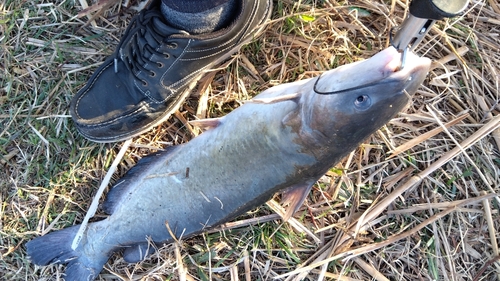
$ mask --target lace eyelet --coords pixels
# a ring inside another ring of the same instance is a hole
[[[143,86],[145,87],[149,86],[148,85],[147,81],[141,80],[143,81],[141,81]]]
[[[172,49],[177,49],[178,48],[178,44],[176,42],[172,42],[170,45]]]
[[[157,62],[157,67],[159,68],[163,68],[165,65],[163,63],[159,62]]]
[[[156,72],[152,71],[150,71],[150,75],[149,73],[150,77],[155,77],[156,76]]]

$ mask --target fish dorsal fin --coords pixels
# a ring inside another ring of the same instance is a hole
[[[297,101],[301,94],[297,93],[291,93],[293,94],[289,94],[271,97],[258,98],[254,98],[246,102],[247,103],[266,104],[271,104],[286,101],[288,101],[292,100]]]
[[[206,130],[218,127],[221,123],[221,119],[223,118],[206,118],[208,119],[192,120],[188,123],[203,130]]]
[[[288,205],[286,212],[283,218],[286,221],[298,210],[311,190],[312,185],[317,181],[314,180],[310,180],[305,182],[293,185],[288,188],[283,192],[282,196],[281,205],[283,206]]]
[[[133,181],[138,179],[141,173],[147,170],[153,162],[162,161],[160,158],[166,159],[179,146],[171,146],[162,151],[157,152],[146,156],[139,160],[135,166],[128,170],[126,174],[122,178],[118,180],[110,190],[106,196],[106,199],[102,205],[102,209],[108,214],[113,214],[113,213],[125,194],[127,194],[135,186]]]

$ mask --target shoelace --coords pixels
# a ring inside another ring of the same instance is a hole
[[[157,46],[166,42],[166,36],[158,33],[153,24],[153,19],[157,18],[162,19],[163,15],[157,11],[151,10],[140,14],[132,19],[127,30],[126,31],[127,37],[121,41],[117,48],[119,51],[114,59],[115,72],[118,72],[118,59],[121,59],[125,64],[127,68],[134,76],[136,78],[142,82],[145,87],[148,82],[138,77],[139,72],[143,72],[148,73],[152,77],[156,76],[156,73],[143,67],[147,64],[152,63],[157,64],[159,68],[163,67],[163,63],[150,61],[151,55],[164,56],[167,60],[170,56],[170,54],[157,51]],[[178,46],[173,42],[170,47],[174,49]],[[121,54],[123,58],[119,58]]]

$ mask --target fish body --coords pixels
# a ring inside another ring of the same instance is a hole
[[[36,264],[67,263],[66,280],[93,280],[99,273],[111,254],[123,248],[125,260],[132,262],[139,261],[149,254],[147,238],[159,244],[173,241],[167,225],[176,237],[188,237],[226,222],[266,202],[277,192],[285,191],[291,202],[292,212],[299,206],[314,183],[333,166],[400,111],[425,78],[430,66],[430,60],[408,53],[405,68],[399,71],[400,54],[391,47],[366,60],[343,66],[326,72],[319,77],[276,86],[265,91],[224,117],[206,122],[212,128],[185,144],[173,147],[144,158],[113,186],[102,208],[110,215],[106,219],[89,224],[78,247],[72,251],[71,244],[79,226],[63,229],[32,240],[26,245],[31,261]],[[351,89],[338,93],[331,93],[343,89]]]

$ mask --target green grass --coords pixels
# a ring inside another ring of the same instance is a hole
[[[320,243],[279,219],[206,233],[182,241],[179,246],[182,262],[193,280],[234,280],[228,268],[235,268],[240,281],[245,280],[248,272],[251,280],[272,280],[276,276],[312,264],[319,254],[324,259],[349,250],[385,241],[416,226],[444,208],[436,205],[477,197],[476,191],[497,192],[500,185],[498,144],[490,134],[466,151],[472,163],[462,153],[417,186],[402,194],[372,225],[344,244],[335,243],[358,219],[361,212],[371,209],[417,170],[393,183],[393,179],[412,168],[423,170],[456,145],[449,135],[442,133],[391,159],[385,158],[389,150],[425,133],[426,129],[414,130],[423,126],[438,127],[428,110],[435,109],[442,121],[449,121],[467,109],[472,116],[449,130],[458,143],[471,135],[499,112],[497,90],[500,65],[498,55],[499,39],[492,35],[498,26],[485,20],[499,18],[489,4],[474,9],[444,34],[433,29],[422,45],[422,53],[436,61],[462,46],[468,46],[471,51],[462,56],[466,64],[453,60],[431,71],[429,77],[403,116],[397,116],[390,125],[366,141],[381,148],[366,153],[362,148],[340,163],[314,187],[305,204],[293,217],[320,239]],[[99,29],[87,24],[87,18],[72,18],[81,10],[78,1],[48,2],[44,0],[23,1],[13,0],[0,3],[0,280],[61,280],[64,266],[35,267],[27,258],[24,243],[44,232],[52,223],[51,230],[61,229],[81,222],[97,188],[122,144],[96,144],[82,138],[73,126],[68,109],[72,97],[87,81],[99,63],[112,53],[133,12],[115,5],[95,19]],[[207,117],[217,117],[227,114],[247,99],[274,85],[316,76],[324,70],[369,57],[386,46],[388,26],[401,23],[405,8],[398,2],[392,13],[388,1],[360,1],[352,3],[325,1],[286,1],[276,1],[272,21],[264,34],[240,50],[259,73],[253,75],[240,57],[235,56],[225,69],[217,72],[210,82]],[[436,233],[431,225],[386,247],[361,254],[359,258],[369,263],[374,271],[365,270],[355,259],[337,259],[326,264],[325,280],[337,280],[336,273],[357,280],[374,280],[376,271],[391,280],[444,280],[445,276],[453,280],[468,280],[474,278],[484,264],[494,256],[495,248],[489,237],[488,226],[498,232],[498,202],[495,198],[491,204],[493,225],[488,225],[482,204],[472,204],[436,221]],[[137,264],[126,264],[118,253],[109,260],[99,279],[116,280],[131,274],[133,280],[180,280],[174,244],[163,247],[150,258]],[[173,117],[154,130],[134,140],[112,180],[116,181],[142,157],[164,147],[189,141],[191,136],[180,120]],[[189,120],[194,118],[200,93],[193,93],[180,111]],[[270,208],[262,206],[235,220],[256,219],[275,213]],[[481,280],[496,280],[496,267],[491,265],[482,273]],[[307,278],[316,281],[321,272],[321,266],[310,269]],[[414,209],[420,204],[431,204],[427,209]],[[447,82],[446,87],[434,84],[435,80]],[[99,210],[95,220],[104,218],[105,214]],[[452,39],[449,45],[441,35],[446,34]],[[453,71],[458,71],[450,77],[440,78]],[[357,19],[353,9],[361,13]],[[438,24],[439,31],[447,25]]]

